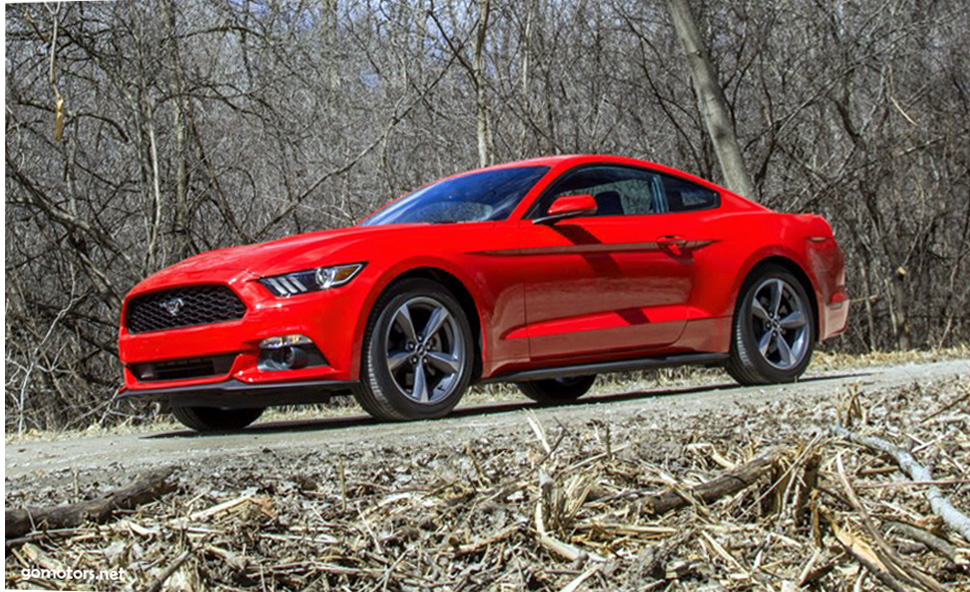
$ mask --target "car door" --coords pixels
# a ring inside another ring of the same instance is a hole
[[[691,257],[687,242],[689,216],[666,214],[662,176],[640,168],[614,165],[588,165],[567,172],[550,185],[519,225],[523,248],[519,260],[525,280],[526,333],[529,339],[530,359],[537,361],[559,358],[600,356],[660,348],[674,343],[683,331],[688,317],[691,288]],[[541,218],[557,196],[591,194],[597,202],[597,214],[549,223],[533,223],[534,219]]]

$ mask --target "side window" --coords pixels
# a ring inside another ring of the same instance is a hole
[[[662,212],[662,198],[663,186],[659,176],[649,172],[629,167],[607,166],[593,166],[569,172],[553,184],[549,192],[544,195],[534,216],[543,216],[556,198],[567,195],[582,194],[589,194],[593,196],[598,206],[597,216],[643,215]]]
[[[719,205],[718,194],[714,191],[687,181],[674,177],[662,175],[663,188],[666,200],[667,212],[683,212],[714,208]]]

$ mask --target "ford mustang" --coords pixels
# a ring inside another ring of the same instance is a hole
[[[570,155],[521,161],[460,174],[428,184],[388,204],[354,227],[307,233],[262,244],[232,247],[200,254],[154,274],[136,286],[124,299],[118,343],[125,376],[122,397],[165,402],[182,424],[199,431],[239,430],[256,420],[267,406],[325,401],[330,395],[352,393],[367,412],[384,420],[436,418],[450,413],[471,384],[514,382],[525,396],[548,405],[574,400],[589,391],[597,374],[690,364],[724,367],[737,382],[748,385],[795,381],[805,371],[817,343],[843,332],[848,314],[843,257],[827,222],[818,215],[777,213],[704,180],[658,164],[616,156]]]

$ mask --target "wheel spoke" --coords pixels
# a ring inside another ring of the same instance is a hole
[[[435,352],[429,351],[426,355],[429,362],[437,369],[447,374],[453,374],[460,371],[460,360],[458,356],[454,356],[441,352]]]
[[[423,361],[419,360],[415,366],[414,373],[414,379],[412,395],[416,400],[422,403],[429,403],[429,395]]]
[[[776,346],[779,352],[781,365],[786,368],[791,366],[793,362],[792,352],[788,344],[782,336],[776,336]]]
[[[804,316],[800,310],[796,310],[779,321],[780,326],[785,329],[795,329],[804,326],[806,323]]]
[[[771,309],[772,313],[776,318],[779,314],[783,292],[783,281],[776,279],[771,283]]]
[[[394,323],[404,332],[406,339],[413,342],[417,342],[417,336],[407,303],[405,303],[395,312]]]
[[[391,351],[387,353],[386,360],[388,368],[392,372],[396,370],[408,360],[412,353],[398,350],[399,351]]]
[[[752,302],[752,312],[754,316],[764,321],[768,321],[769,317],[768,313],[756,296]]]
[[[773,334],[770,331],[766,331],[759,341],[759,350],[762,356],[766,358],[768,354]]]
[[[384,360],[391,379],[400,393],[412,402],[424,405],[433,405],[451,396],[460,385],[460,378],[465,369],[465,352],[464,337],[455,317],[441,301],[430,295],[413,295],[396,308],[384,328]]]
[[[438,307],[432,312],[426,325],[423,331],[422,337],[426,342],[441,328],[449,316],[447,310],[443,307]]]

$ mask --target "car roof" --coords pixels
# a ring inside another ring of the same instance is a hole
[[[481,171],[528,166],[548,166],[554,169],[558,165],[570,166],[589,163],[608,163],[625,164],[639,166],[647,166],[662,172],[668,172],[682,176],[695,177],[695,176],[680,170],[664,165],[650,161],[634,158],[608,154],[565,154],[561,155],[552,155],[502,163],[465,172],[460,175]],[[711,182],[698,178],[706,183]]]

